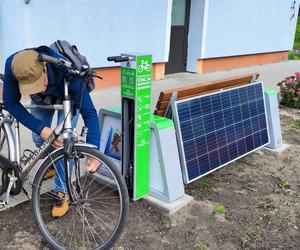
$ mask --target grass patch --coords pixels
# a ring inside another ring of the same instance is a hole
[[[279,185],[282,190],[286,190],[284,189],[289,188],[289,184],[287,180],[284,178],[282,178]]]
[[[208,250],[208,246],[202,241],[197,241],[194,247],[196,250]]]
[[[224,206],[222,205],[217,205],[214,210],[216,210],[214,211],[220,214],[225,214],[226,212],[226,210]]]
[[[194,199],[198,199],[202,197],[201,196],[202,192],[206,190],[210,190],[211,188],[211,182],[209,178],[207,177],[205,177],[201,179],[193,188],[193,190],[191,190],[191,194]]]
[[[210,179],[206,177],[207,178],[203,178],[196,186],[196,189],[200,191],[205,190],[209,190],[211,187]]]
[[[252,192],[257,192],[257,190],[253,184],[246,184],[248,185],[244,186],[245,189]]]
[[[249,247],[252,248],[256,249],[257,247],[257,243],[262,241],[262,238],[259,233],[253,230],[249,229],[242,235],[241,241],[242,239],[242,247],[245,248]]]
[[[296,119],[298,120],[293,121],[288,124],[289,126],[290,127],[298,129],[300,129],[300,119]]]

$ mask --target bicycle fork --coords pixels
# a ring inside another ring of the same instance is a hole
[[[64,139],[64,168],[66,183],[65,183],[70,202],[74,204],[81,193],[81,189],[79,180],[80,176],[80,167],[78,161],[78,155],[75,154],[77,153],[73,151],[74,147],[74,142],[72,137]],[[71,184],[72,178],[72,174],[73,170],[75,174],[75,189],[72,188],[72,182]],[[71,161],[73,158],[73,166],[71,165]]]
[[[65,80],[64,89],[65,94],[63,103],[64,109],[65,115],[64,113],[65,119],[65,130],[63,134],[64,138],[63,140],[64,154],[64,161],[65,183],[70,202],[72,203],[76,202],[76,199],[81,192],[81,189],[79,183],[79,178],[80,176],[78,162],[76,157],[79,157],[73,153],[74,145],[74,139],[72,129],[71,112],[72,112],[71,108],[71,104],[70,97],[68,93],[68,88],[69,82]],[[72,188],[71,178],[72,174],[72,169],[70,168],[75,168],[75,179],[76,177],[75,184],[76,185],[75,190]],[[71,166],[71,161],[72,157],[74,162],[73,166]]]

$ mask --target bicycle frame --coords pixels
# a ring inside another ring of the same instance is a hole
[[[63,105],[23,105],[28,109],[64,110],[64,120],[57,126],[49,137],[44,142],[34,153],[30,158],[28,162],[23,166],[21,174],[23,178],[27,176],[37,162],[49,148],[56,139],[62,134],[64,139],[69,138],[72,132],[72,125],[71,121],[72,117],[71,107],[71,103],[68,90],[69,81],[64,81],[64,96]],[[10,160],[17,163],[20,167],[20,161],[21,153],[20,155],[21,148],[20,143],[20,139],[19,122],[13,118],[14,128],[13,128],[7,123],[11,119],[11,115],[9,113],[4,116],[2,112],[2,116],[0,118],[0,125],[4,125],[7,133],[7,139],[9,143]]]

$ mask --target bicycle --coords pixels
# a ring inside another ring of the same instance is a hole
[[[64,120],[53,131],[46,141],[35,151],[25,150],[22,158],[20,154],[20,144],[19,123],[8,113],[4,113],[5,107],[2,103],[0,107],[0,148],[7,148],[7,156],[0,155],[0,163],[1,177],[0,195],[6,193],[4,201],[0,204],[4,208],[9,206],[9,195],[16,195],[23,191],[29,196],[23,185],[28,179],[28,174],[40,159],[48,152],[36,172],[30,184],[32,188],[32,203],[33,213],[38,229],[49,244],[56,249],[109,249],[118,238],[123,230],[128,211],[129,201],[127,188],[123,177],[113,162],[100,152],[92,145],[85,143],[83,139],[86,133],[85,128],[81,135],[77,136],[71,125],[72,110],[68,90],[71,79],[67,78],[64,83],[64,94],[63,105],[30,105],[26,108],[39,108],[64,110]],[[68,213],[60,218],[51,218],[51,210],[53,203],[53,199],[60,199],[55,192],[54,178],[58,178],[61,185],[65,186],[69,207]],[[70,62],[45,55],[39,53],[38,60],[42,62],[52,63],[58,67],[64,67],[72,76],[83,77],[87,80],[90,77],[97,77],[95,73],[86,67],[79,71],[73,68]],[[86,163],[92,158],[96,159],[100,167],[94,174],[86,171]],[[63,136],[63,147],[47,152],[51,145],[59,136]],[[47,178],[46,174],[52,171],[53,177]],[[14,123],[15,133],[11,130]],[[63,170],[63,174],[58,173]]]

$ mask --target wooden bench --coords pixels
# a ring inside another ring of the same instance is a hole
[[[168,108],[171,96],[174,94],[176,95],[176,100],[186,99],[187,98],[200,95],[200,94],[204,94],[222,89],[230,88],[233,87],[248,84],[254,81],[259,77],[259,73],[254,73],[230,78],[218,80],[206,83],[202,83],[185,87],[169,89],[160,92],[159,98],[156,105],[156,109],[154,112],[155,115],[164,116]]]

